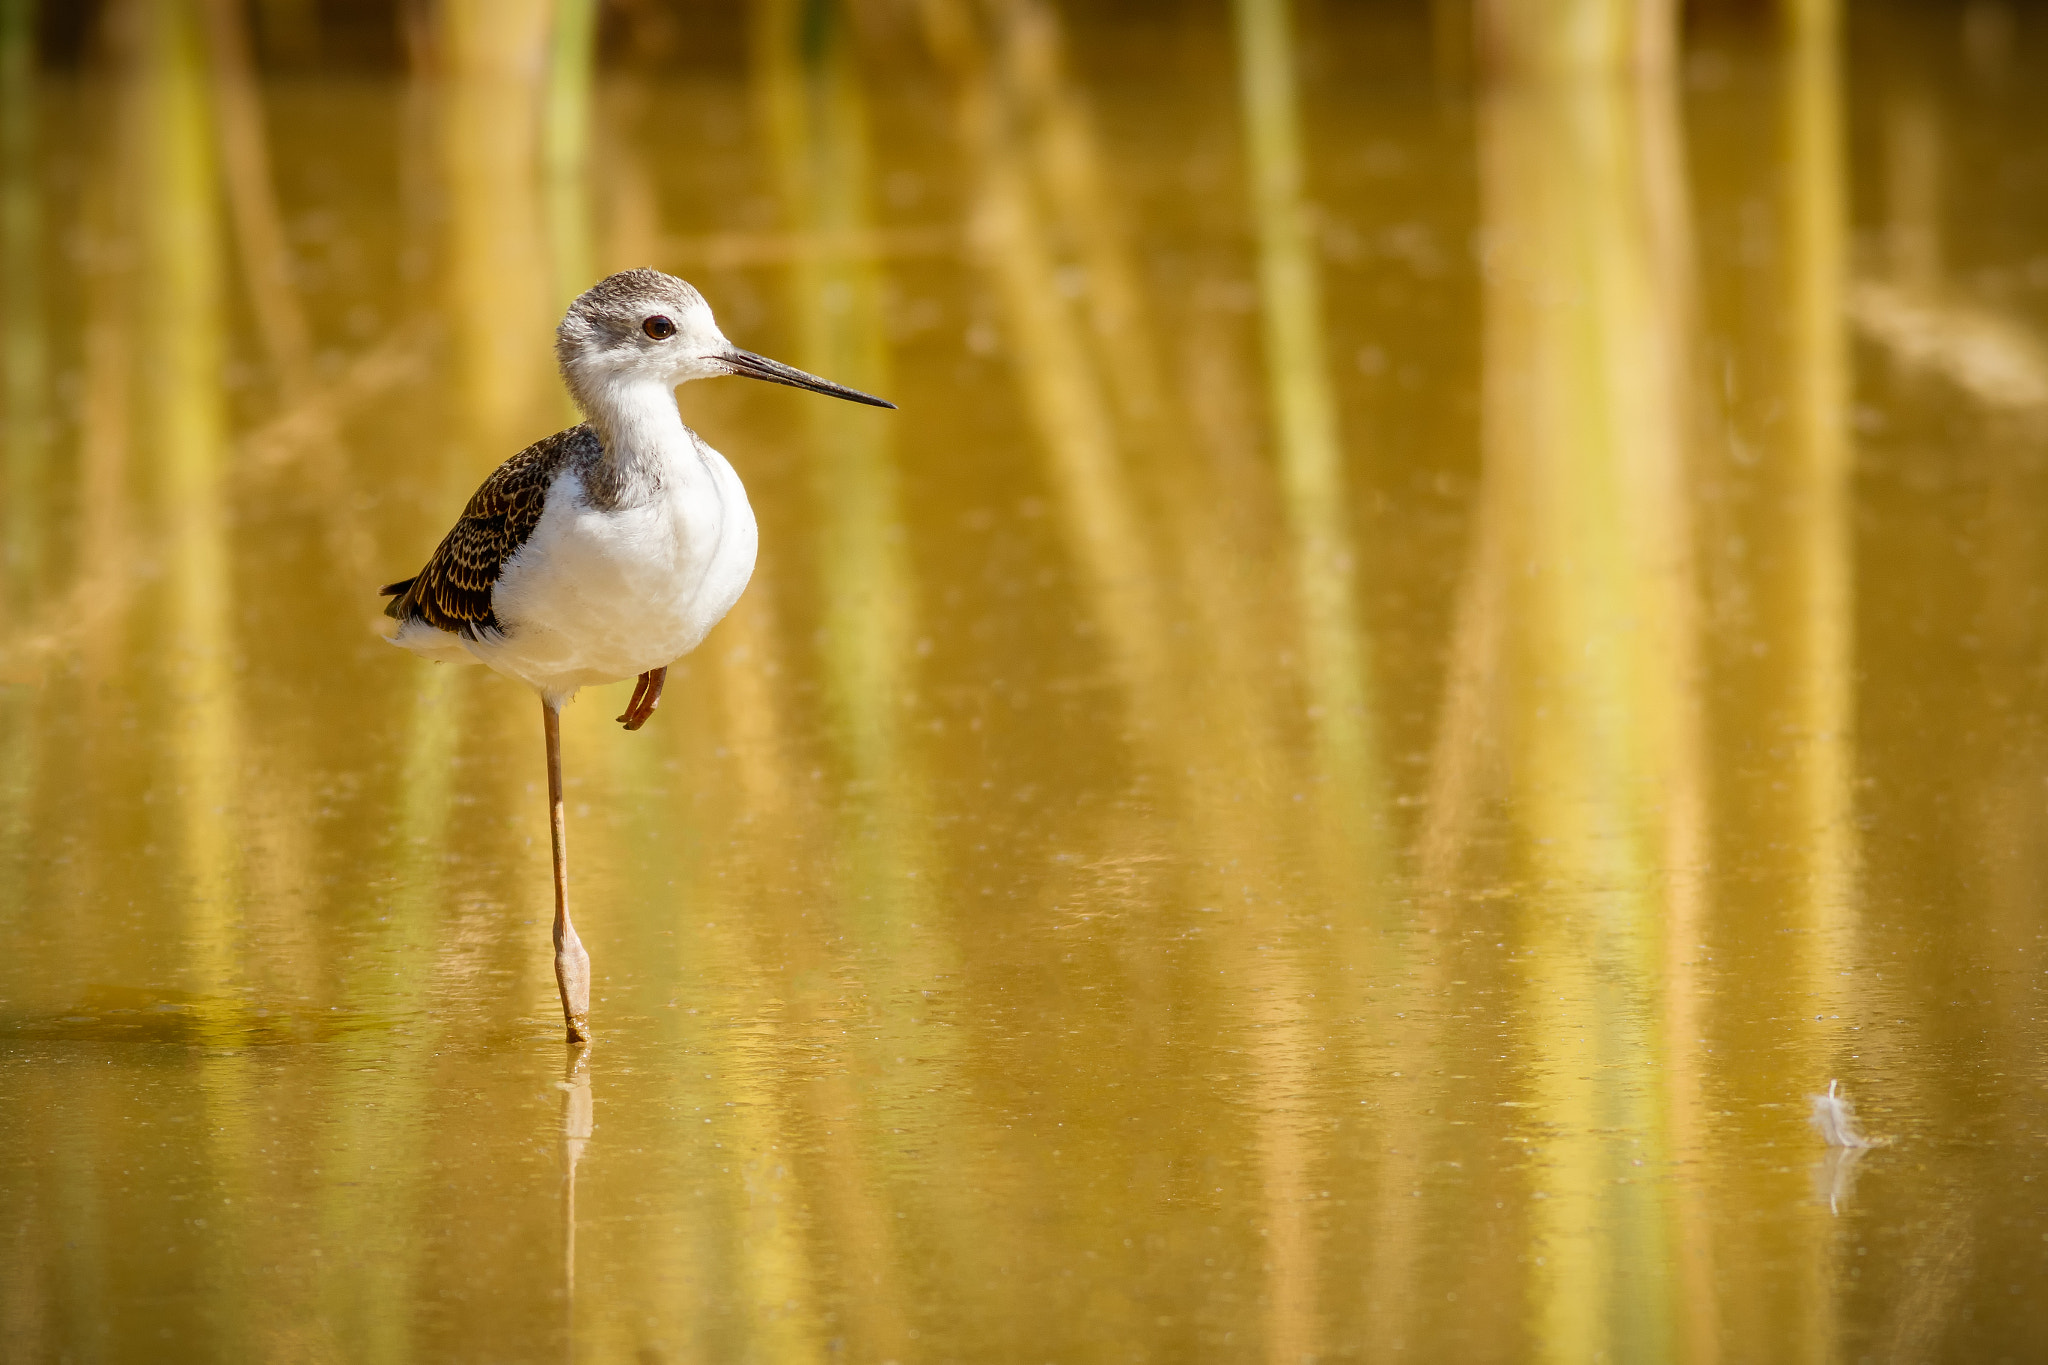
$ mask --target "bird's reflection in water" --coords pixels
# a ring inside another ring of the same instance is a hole
[[[563,1078],[558,1087],[562,1093],[561,1125],[563,1232],[564,1310],[568,1318],[566,1339],[573,1355],[576,1246],[576,1171],[593,1130],[594,1105],[589,1065],[590,1053],[588,1047],[570,1045]]]

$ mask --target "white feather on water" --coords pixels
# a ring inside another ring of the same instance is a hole
[[[1839,1081],[1832,1078],[1826,1094],[1810,1096],[1812,1110],[1809,1121],[1830,1148],[1863,1149],[1878,1145],[1861,1133],[1856,1121],[1852,1103],[1839,1093]]]

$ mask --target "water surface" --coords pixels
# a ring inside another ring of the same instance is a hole
[[[364,1361],[2029,1360],[2048,1352],[2041,876],[2048,867],[2048,540],[2048,184],[2038,16],[1994,6],[1859,5],[1839,50],[1711,14],[1691,28],[1674,86],[1478,85],[1455,32],[1420,6],[982,6],[623,9],[600,33],[594,77],[534,5],[436,23],[325,64],[160,6],[119,7],[81,60],[5,86],[5,613],[0,626],[0,1088],[0,1328],[26,1359]],[[616,728],[625,686],[588,691],[565,716],[573,900],[595,970],[593,1049],[565,1049],[552,977],[541,736],[533,698],[483,671],[428,666],[381,643],[376,585],[411,573],[494,463],[569,420],[547,347],[566,299],[605,271],[651,263],[694,280],[736,343],[898,401],[892,414],[732,380],[689,386],[684,414],[744,476],[763,526],[758,576],[638,734]],[[1830,1153],[1806,1117],[1833,1078],[1884,1146]]]

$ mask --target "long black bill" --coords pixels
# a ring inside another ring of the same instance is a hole
[[[735,349],[721,357],[730,367],[731,373],[794,387],[859,403],[894,410],[896,405],[886,400],[839,385],[759,355]]]

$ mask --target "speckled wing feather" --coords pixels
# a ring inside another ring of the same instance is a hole
[[[543,514],[547,491],[565,467],[597,459],[602,450],[589,425],[578,425],[537,442],[505,461],[477,490],[452,528],[417,577],[385,586],[381,593],[395,597],[384,614],[402,621],[417,618],[436,628],[469,637],[500,628],[492,606],[492,590],[503,566],[527,540]]]

